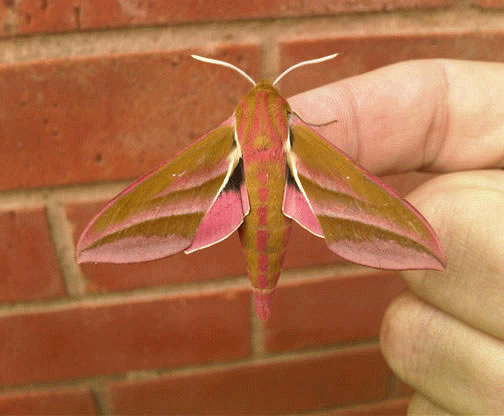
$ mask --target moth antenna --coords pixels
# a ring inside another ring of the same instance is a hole
[[[219,60],[208,58],[193,54],[191,57],[199,61],[200,61],[212,64],[220,65],[225,67],[230,68],[236,71],[246,78],[248,80],[255,86],[256,82],[247,74],[244,71],[237,67],[227,62]]]
[[[300,114],[295,111],[292,111],[293,115],[294,114],[301,120],[305,123],[311,126],[316,127],[323,127],[333,123],[337,123],[338,121],[339,120],[335,119],[325,122],[321,123],[314,123],[306,121]]]
[[[286,75],[293,70],[303,66],[319,63],[327,61],[332,59],[339,55],[339,53],[335,53],[330,55],[315,59],[311,60],[304,61],[296,64],[287,69],[276,78],[272,85],[274,86]]]

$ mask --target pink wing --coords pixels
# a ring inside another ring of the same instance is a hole
[[[243,170],[240,152],[234,141],[234,119],[230,118],[174,158],[136,181],[107,204],[86,227],[77,245],[78,262],[97,262],[130,263],[162,258],[184,250],[190,252],[215,244],[230,235],[242,222],[249,209],[248,197],[243,184]]]
[[[314,234],[325,238],[328,246],[333,252],[350,261],[372,267],[397,270],[421,268],[443,270],[445,263],[445,256],[438,240],[431,227],[418,211],[378,179],[354,162],[345,154],[320,136],[297,117],[293,115],[291,123],[291,149],[287,155],[290,177],[286,184],[283,207],[284,213]]]

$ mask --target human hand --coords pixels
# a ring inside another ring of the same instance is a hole
[[[338,118],[338,123],[319,129],[323,135],[373,173],[388,174],[416,170],[451,173],[437,177],[415,190],[407,199],[426,217],[438,234],[447,257],[448,268],[443,272],[415,271],[402,273],[409,289],[392,302],[385,315],[381,331],[381,346],[384,356],[395,373],[416,390],[407,414],[504,414],[504,169],[504,102],[504,64],[445,60],[427,60],[400,63],[298,95],[289,100],[293,108],[313,124]]]

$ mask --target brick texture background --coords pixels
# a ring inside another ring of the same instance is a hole
[[[402,60],[439,57],[504,61],[504,1],[411,0],[347,1],[338,0],[181,2],[126,0],[2,0],[0,10],[0,414],[283,414],[352,415],[405,414],[412,389],[398,380],[387,367],[378,348],[379,325],[385,308],[404,287],[397,273],[376,271],[346,264],[327,250],[323,241],[294,226],[271,321],[263,325],[254,317],[244,261],[237,236],[190,256],[182,255],[138,265],[75,264],[73,246],[84,226],[101,205],[129,181],[152,168],[228,116],[248,85],[237,73],[193,61],[188,55],[194,52],[235,63],[256,79],[272,77],[291,64],[337,51],[344,52],[336,61],[303,69],[280,85],[287,95]],[[404,194],[430,177],[421,173],[386,179]]]

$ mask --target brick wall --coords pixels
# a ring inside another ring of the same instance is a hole
[[[295,226],[271,321],[264,325],[254,317],[243,256],[236,236],[203,251],[139,265],[75,265],[74,244],[84,226],[101,205],[131,180],[169,157],[228,116],[249,85],[234,72],[193,61],[187,54],[195,52],[235,63],[257,79],[274,77],[280,70],[296,62],[339,51],[345,53],[332,63],[304,69],[281,84],[286,95],[404,59],[439,57],[504,61],[504,2],[500,0],[402,0],[354,1],[322,0],[175,1],[155,0],[4,0],[0,2],[0,414],[236,414],[293,413],[343,415],[405,414],[411,389],[395,378],[380,355],[377,339],[381,317],[388,303],[404,287],[396,273],[375,271],[343,263],[319,240]],[[389,179],[403,194],[425,180],[424,174]]]

